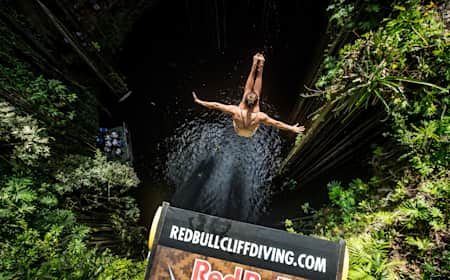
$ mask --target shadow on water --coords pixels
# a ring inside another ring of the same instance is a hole
[[[213,157],[210,157],[200,162],[199,164],[186,181],[178,188],[173,196],[172,201],[173,205],[177,207],[184,208],[196,208],[198,193],[201,193],[206,184],[215,165],[215,161]]]

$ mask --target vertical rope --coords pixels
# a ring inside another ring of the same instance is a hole
[[[227,18],[226,20],[227,12],[225,0],[222,0],[222,8],[223,12],[222,19],[223,37],[223,48],[224,50],[227,46],[227,39],[226,41],[227,35]]]
[[[218,5],[217,0],[213,0],[215,12],[216,29],[217,47],[218,51],[220,52],[222,49],[221,38],[219,13],[219,9]]]
[[[189,0],[185,0],[185,5],[186,15],[189,27],[190,32],[193,33],[193,29],[192,18],[189,4]]]

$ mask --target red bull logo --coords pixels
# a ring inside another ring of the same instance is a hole
[[[218,271],[213,271],[209,262],[205,260],[196,259],[194,263],[193,271],[192,273],[191,280],[261,280],[261,277],[259,273],[247,270],[244,271],[243,268],[236,266],[233,275],[229,274],[225,275]]]

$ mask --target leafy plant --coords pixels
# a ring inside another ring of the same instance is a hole
[[[58,171],[56,178],[58,182],[55,189],[65,196],[65,204],[78,214],[81,220],[92,228],[95,239],[98,244],[107,243],[109,248],[114,248],[115,252],[127,255],[133,254],[136,244],[143,244],[143,228],[138,225],[140,211],[134,198],[130,197],[130,190],[138,186],[139,180],[131,167],[115,161],[108,161],[105,155],[98,150],[94,159],[77,156],[68,157],[63,164],[64,168]]]
[[[405,263],[401,261],[395,261],[389,260],[388,253],[390,245],[389,242],[373,238],[370,234],[366,234],[361,236],[348,238],[347,243],[350,256],[350,262],[349,279],[398,279],[395,273],[395,268]]]
[[[307,221],[313,225],[313,233],[330,238],[346,238],[350,252],[350,279],[398,279],[402,278],[445,279],[450,277],[448,243],[450,237],[448,208],[450,204],[449,156],[450,146],[448,141],[450,117],[449,110],[450,66],[450,45],[448,41],[448,34],[437,5],[431,2],[424,6],[420,0],[395,1],[390,18],[384,20],[376,30],[370,30],[351,43],[341,48],[338,55],[326,57],[322,75],[316,82],[315,93],[322,92],[323,105],[318,111],[311,127],[320,127],[314,122],[325,121],[335,117],[343,122],[369,107],[377,104],[384,113],[386,129],[379,133],[386,138],[383,142],[377,143],[371,163],[376,175],[367,184],[359,179],[346,186],[338,182],[329,182],[330,204],[314,212],[313,217]],[[348,7],[339,12],[333,20],[345,20],[356,15],[346,1],[335,1],[342,7]],[[296,231],[302,227],[293,219],[285,225],[292,231]],[[303,139],[313,139],[314,130],[310,129]],[[383,6],[371,6],[375,11]],[[304,140],[296,145],[303,145]]]
[[[43,128],[39,128],[36,121],[28,116],[24,117],[16,114],[15,108],[6,102],[0,102],[0,142],[4,144],[3,156],[8,156],[12,160],[18,160],[27,165],[33,166],[37,164],[38,160],[49,156],[50,152],[49,143],[49,138],[45,136]]]

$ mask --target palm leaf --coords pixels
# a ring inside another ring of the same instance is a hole
[[[438,89],[444,92],[449,92],[449,90],[445,88],[439,86],[432,83],[427,82],[419,80],[409,78],[393,76],[388,76],[384,79],[389,81],[392,80],[401,81],[411,83],[418,84],[434,88]]]

